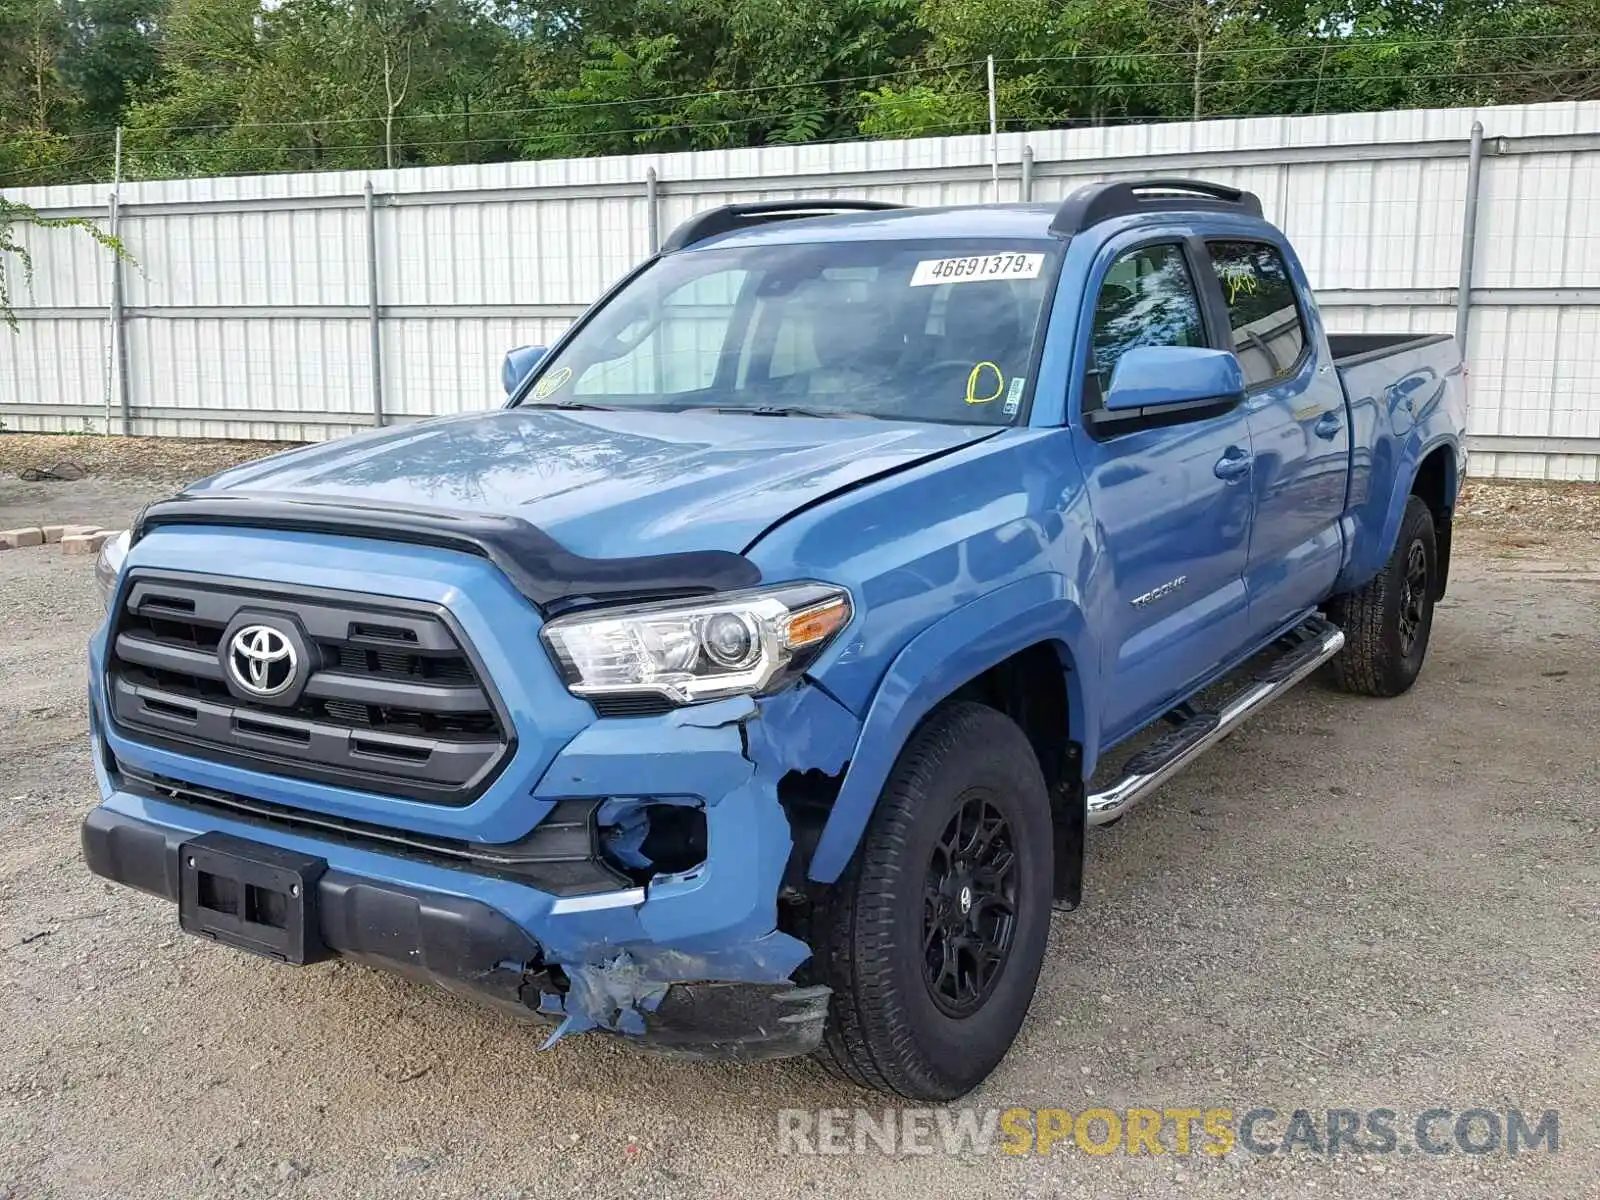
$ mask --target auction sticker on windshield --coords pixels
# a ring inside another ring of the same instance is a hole
[[[934,260],[925,260],[918,262],[910,283],[911,287],[931,286],[949,283],[965,283],[996,280],[1034,279],[1040,275],[1045,257],[1042,253],[1007,253]]]

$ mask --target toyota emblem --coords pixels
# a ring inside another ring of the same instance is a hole
[[[276,697],[286,692],[296,683],[299,671],[298,657],[292,641],[281,631],[271,626],[256,624],[242,627],[232,637],[228,645],[227,668],[234,682],[249,695],[262,698]]]

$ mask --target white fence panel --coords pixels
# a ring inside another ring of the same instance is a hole
[[[515,344],[547,344],[677,223],[718,203],[802,197],[865,197],[922,205],[974,204],[994,199],[988,137],[958,137],[433,168],[127,183],[121,189],[121,233],[137,264],[120,270],[126,379],[110,339],[113,261],[78,230],[27,229],[37,271],[30,290],[10,267],[20,332],[0,334],[0,419],[7,428],[315,440],[386,422],[488,409],[499,402],[499,360]],[[1216,179],[1254,190],[1300,251],[1332,329],[1451,332],[1456,324],[1472,123],[1485,126],[1468,351],[1476,471],[1553,478],[1600,478],[1600,102],[1015,132],[1001,135],[999,199],[1057,201],[1080,184],[1102,178],[1174,174]],[[83,185],[11,193],[49,215],[106,216],[109,186]]]
[[[108,330],[106,313],[102,309],[95,320],[33,320],[20,322],[15,334],[0,328],[0,422],[3,428],[39,432],[104,428]],[[36,403],[42,397],[70,412],[37,411],[45,406]]]

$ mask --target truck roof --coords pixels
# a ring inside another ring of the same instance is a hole
[[[1060,206],[1055,203],[1010,204],[905,208],[847,212],[755,224],[697,242],[686,249],[857,240],[926,240],[980,238],[1011,239],[1043,239],[1050,236],[1050,226]]]
[[[1260,221],[1263,207],[1255,194],[1226,185],[1186,179],[1153,178],[1096,182],[1079,187],[1060,202],[929,207],[905,207],[880,201],[841,199],[800,199],[729,205],[703,212],[680,225],[661,247],[665,254],[702,248],[863,240],[1009,239],[1041,240],[1048,237],[1070,237],[1112,219],[1157,214],[1223,213]]]

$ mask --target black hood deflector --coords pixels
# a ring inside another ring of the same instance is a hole
[[[723,549],[608,559],[587,558],[572,553],[545,532],[527,521],[509,515],[457,512],[280,493],[268,495],[234,492],[202,496],[184,493],[147,506],[133,526],[130,540],[135,543],[155,528],[176,525],[212,525],[340,535],[439,547],[475,554],[491,561],[526,598],[548,616],[588,604],[674,598],[752,587],[761,582],[760,569],[746,557]]]

